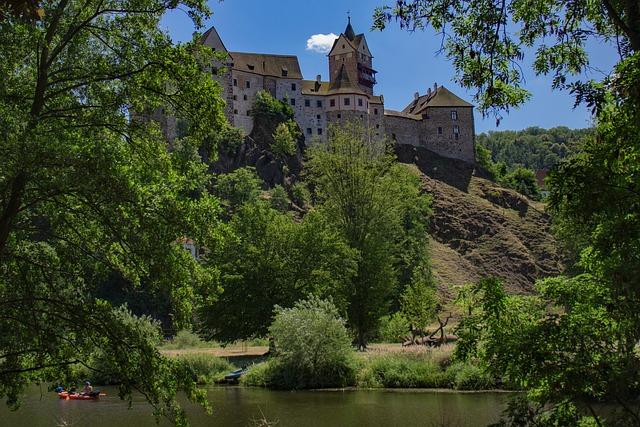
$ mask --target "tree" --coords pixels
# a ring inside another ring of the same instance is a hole
[[[276,155],[282,157],[295,155],[297,145],[296,140],[299,135],[297,132],[297,124],[291,120],[290,121],[278,124],[274,132],[273,137],[272,151]]]
[[[175,46],[158,25],[165,12],[176,7],[187,11],[197,25],[209,12],[202,1],[169,2],[153,0],[43,1],[44,18],[35,25],[6,15],[0,25],[0,151],[0,331],[0,395],[15,405],[22,389],[32,381],[60,381],[75,364],[89,365],[89,355],[97,347],[112,355],[115,366],[123,376],[122,396],[129,396],[133,387],[143,392],[160,414],[182,423],[184,416],[173,398],[181,388],[190,398],[205,397],[197,393],[189,372],[164,359],[136,322],[127,322],[112,305],[95,297],[96,285],[115,272],[136,286],[169,294],[176,327],[189,322],[197,292],[215,295],[216,272],[199,264],[177,242],[186,235],[202,245],[213,247],[218,244],[218,202],[206,194],[206,170],[196,153],[204,137],[221,126],[223,116],[219,85],[201,70],[212,53],[196,42]],[[144,119],[146,112],[163,108],[190,123],[189,137],[177,142],[170,153],[156,124]]]
[[[589,65],[589,59],[585,46],[589,39],[609,45],[612,54],[624,58],[640,49],[640,8],[635,1],[606,0],[599,2],[584,0],[561,1],[557,0],[503,0],[499,1],[489,0],[472,1],[466,0],[406,0],[375,9],[374,28],[384,29],[391,20],[397,19],[403,29],[424,29],[430,26],[442,35],[442,47],[448,58],[452,61],[456,71],[456,82],[466,88],[477,89],[475,98],[482,113],[494,113],[500,120],[500,112],[509,111],[510,107],[522,105],[531,95],[522,85],[524,81],[521,65],[526,51],[536,48],[533,67],[536,74],[553,74],[553,89],[568,88],[574,91],[580,101],[591,85],[569,79],[585,71]]]
[[[234,211],[244,204],[256,201],[261,191],[261,181],[252,167],[244,167],[229,173],[216,175],[213,184],[213,192],[227,203],[231,211]]]
[[[224,247],[214,248],[209,257],[210,261],[220,272],[223,291],[217,299],[205,302],[200,310],[201,328],[203,336],[226,342],[265,336],[272,321],[275,306],[291,307],[299,300],[309,295],[324,297],[334,296],[335,303],[344,310],[345,305],[339,291],[355,270],[355,253],[346,244],[340,235],[316,212],[311,212],[299,222],[271,207],[268,202],[260,200],[242,205],[230,221]]]
[[[426,220],[429,214],[429,199],[421,194],[418,175],[402,165],[396,163],[382,142],[377,142],[359,125],[352,123],[341,128],[335,127],[330,130],[327,144],[317,147],[310,155],[309,167],[320,203],[319,210],[343,237],[347,243],[358,255],[357,273],[345,286],[343,293],[348,303],[348,322],[355,331],[357,344],[360,349],[365,349],[369,334],[376,328],[379,318],[388,313],[393,294],[402,276],[426,257]]]
[[[436,29],[452,28],[453,34],[445,32],[446,50],[456,66],[459,82],[467,87],[477,87],[482,112],[503,110],[523,102],[527,95],[520,86],[522,79],[518,68],[524,48],[539,44],[534,64],[536,73],[554,73],[554,88],[571,88],[577,103],[585,102],[595,114],[596,126],[594,137],[585,143],[580,154],[559,164],[549,177],[549,204],[561,236],[570,239],[576,262],[569,271],[573,276],[550,279],[537,285],[543,302],[532,310],[516,309],[501,292],[490,292],[495,297],[482,303],[490,326],[482,329],[489,335],[468,348],[481,348],[480,357],[529,390],[526,405],[512,405],[507,422],[523,425],[576,425],[583,421],[576,405],[600,401],[614,401],[616,410],[605,418],[612,425],[635,425],[639,423],[637,403],[640,395],[637,344],[640,339],[640,288],[638,284],[640,269],[640,223],[637,212],[640,205],[639,135],[640,109],[640,8],[636,1],[507,1],[451,2],[416,0],[397,3],[395,9],[378,9],[379,26],[398,13],[404,25],[432,24]],[[601,82],[567,81],[588,67],[588,56],[583,47],[590,37],[608,43],[620,59],[613,73]],[[592,410],[592,423],[602,425],[606,422]]]
[[[436,314],[437,305],[436,292],[432,282],[423,278],[418,278],[405,288],[401,296],[401,303],[402,313],[409,323],[414,340],[416,332],[425,330],[434,319]]]

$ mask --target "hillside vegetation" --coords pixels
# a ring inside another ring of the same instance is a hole
[[[400,161],[415,164],[422,174],[422,183],[424,190],[432,194],[434,215],[431,222],[431,256],[434,273],[441,293],[448,298],[454,297],[453,286],[474,282],[484,277],[493,276],[503,279],[508,291],[515,293],[531,293],[536,279],[559,274],[563,269],[562,258],[550,229],[551,218],[544,210],[544,204],[530,200],[513,190],[503,188],[466,163],[440,157],[430,151],[410,146],[399,146],[397,152]]]
[[[594,134],[592,129],[572,129],[565,127],[558,127],[547,129],[536,127],[531,127],[520,131],[492,131],[478,135],[476,143],[490,151],[493,162],[498,163],[503,163],[509,168],[520,166],[534,170],[550,169],[563,159],[577,153],[584,144],[585,139]]]

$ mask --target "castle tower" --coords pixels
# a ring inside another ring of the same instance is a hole
[[[372,55],[368,47],[364,34],[356,34],[351,24],[351,20],[349,16],[348,24],[345,30],[334,43],[332,49],[329,54],[329,65],[330,81],[333,85],[338,80],[344,77],[343,74],[346,72],[350,81],[358,86],[360,90],[369,95],[373,95],[373,88],[376,83],[375,73],[377,73],[372,67]]]

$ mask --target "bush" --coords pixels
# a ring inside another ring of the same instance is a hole
[[[491,377],[480,366],[469,363],[461,362],[452,364],[447,370],[446,375],[451,386],[451,387],[460,390],[485,390],[494,388],[495,384]]]
[[[297,182],[291,188],[293,200],[299,207],[305,208],[311,204],[311,193],[307,186],[302,182]]]
[[[394,343],[403,342],[405,337],[410,334],[410,328],[409,323],[405,316],[401,313],[397,312],[390,316],[385,316],[380,319],[379,337],[383,342]]]
[[[191,354],[181,355],[176,358],[179,362],[185,365],[192,370],[196,378],[197,384],[211,384],[223,379],[224,375],[235,370],[237,368],[226,360],[218,357],[207,354],[200,353],[198,354]]]
[[[269,361],[263,372],[266,376],[264,383],[267,387],[285,389],[323,388],[328,387],[343,387],[355,384],[355,370],[356,366],[350,339],[344,320],[339,317],[337,310],[331,302],[322,300],[315,296],[307,300],[298,302],[293,308],[286,309],[277,307],[275,319],[270,328],[270,332],[274,339],[276,350],[276,356],[274,360]]]

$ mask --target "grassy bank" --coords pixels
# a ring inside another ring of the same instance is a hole
[[[324,384],[325,387],[393,388],[446,388],[458,390],[486,390],[496,388],[497,384],[481,367],[470,363],[452,362],[451,357],[453,346],[425,351],[390,352],[384,353],[354,353],[352,373],[346,371],[340,376],[332,381],[336,384]],[[292,372],[284,372],[277,359],[271,359],[266,362],[252,366],[241,380],[242,385],[272,388],[287,388],[291,376],[297,375]]]

